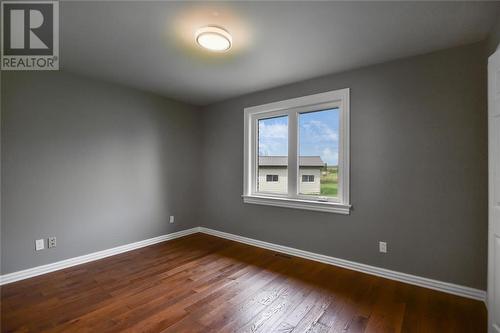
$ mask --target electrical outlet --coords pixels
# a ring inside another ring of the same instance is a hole
[[[38,251],[43,250],[45,248],[45,244],[44,239],[37,239],[39,240],[35,240],[35,250]]]
[[[383,253],[387,253],[387,243],[385,242],[380,241],[379,244],[379,252]]]
[[[49,237],[48,240],[48,248],[52,248],[56,247],[56,238],[54,235],[53,237]]]
[[[174,223],[174,216],[170,216],[169,223]]]

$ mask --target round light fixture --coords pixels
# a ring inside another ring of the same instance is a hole
[[[213,26],[208,26],[198,29],[195,34],[196,41],[200,46],[211,51],[218,52],[222,52],[227,51],[231,47],[232,43],[232,38],[230,34],[225,30],[221,28]]]

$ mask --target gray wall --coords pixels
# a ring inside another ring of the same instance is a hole
[[[152,237],[198,225],[193,212],[199,188],[197,177],[200,168],[199,113],[194,108],[143,92],[90,80],[61,72],[3,72],[2,77],[2,260],[3,274]],[[34,252],[34,239],[57,236],[57,248]],[[176,215],[175,224],[168,224],[168,215]]]
[[[486,270],[487,216],[486,57],[488,45],[480,43],[315,79],[248,95],[206,107],[202,111],[157,96],[60,72],[52,73],[2,72],[2,88],[2,162],[1,233],[3,274],[140,240],[202,224],[220,230],[381,267],[484,289]],[[351,88],[351,199],[354,209],[350,216],[246,204],[242,204],[243,107],[346,87]],[[57,248],[34,253],[33,240],[54,235],[59,239]],[[384,255],[378,253],[378,240],[388,241],[389,253]],[[176,215],[176,224],[167,224],[170,214]]]
[[[495,52],[499,46],[500,44],[500,19],[498,19],[496,24],[493,27],[489,35],[487,40],[488,44],[488,53],[491,54]]]
[[[394,270],[483,289],[486,285],[487,233],[487,122],[486,99],[486,43],[480,43],[337,74],[248,95],[206,107],[203,112],[203,194],[203,208],[199,217],[204,226],[219,230]],[[350,216],[247,204],[242,204],[243,179],[243,109],[247,107],[346,87],[351,88],[351,199],[354,209]],[[387,241],[389,252],[384,255],[378,253],[378,240]]]

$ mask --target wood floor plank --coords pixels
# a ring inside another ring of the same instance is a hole
[[[204,234],[195,234],[63,270],[2,286],[0,308],[1,332],[97,332],[101,333],[122,332],[160,332],[164,333],[197,332],[283,333],[364,332],[472,332],[477,333],[486,332],[486,311],[484,303],[357,272],[289,256]]]

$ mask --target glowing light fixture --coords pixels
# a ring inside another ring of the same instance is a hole
[[[232,42],[232,38],[230,34],[225,30],[221,28],[213,26],[207,26],[199,29],[195,32],[196,41],[200,46],[211,51],[218,52],[222,52],[226,51],[231,48]]]

